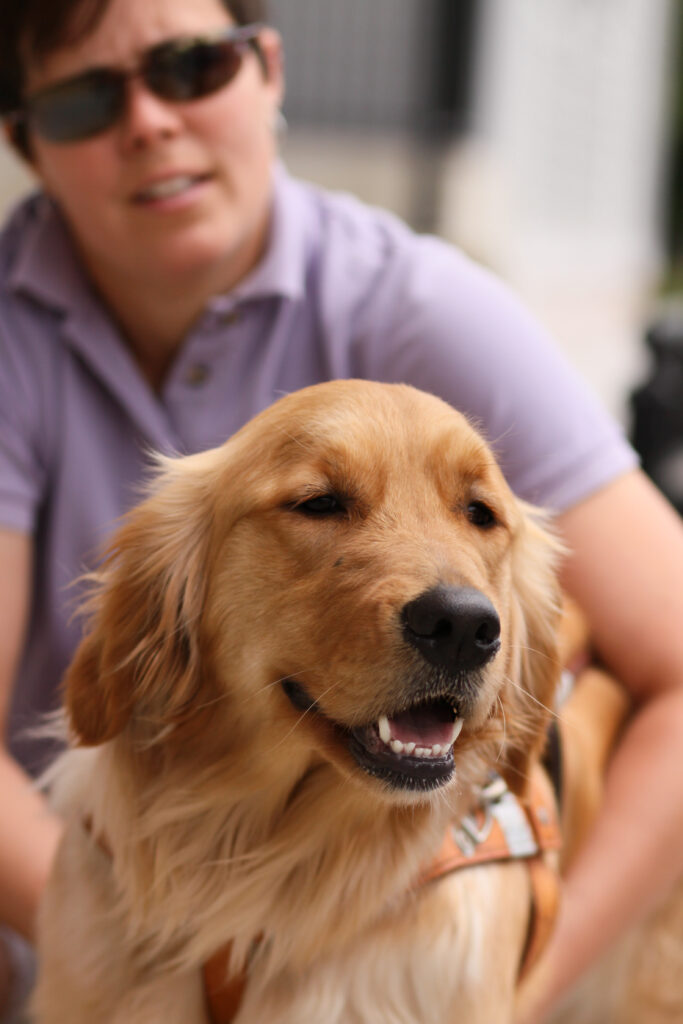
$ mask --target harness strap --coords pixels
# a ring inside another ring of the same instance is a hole
[[[533,773],[529,802],[525,806],[539,845],[539,854],[528,861],[532,895],[532,902],[525,948],[520,962],[519,979],[525,976],[536,963],[548,943],[555,925],[560,904],[561,892],[561,879],[557,857],[552,863],[546,854],[553,852],[559,853],[563,844],[558,807],[553,787],[547,774],[538,766]]]
[[[540,958],[548,943],[553,932],[559,909],[561,892],[557,870],[549,866],[544,857],[535,857],[528,862],[532,894],[532,903],[525,944],[518,973],[518,982],[528,974]]]
[[[505,860],[530,859],[546,851],[557,850],[562,846],[555,800],[549,783],[543,771],[534,771],[528,797],[523,803],[512,794],[501,777],[494,775],[481,792],[480,804],[474,812],[449,828],[437,856],[418,880],[418,885],[426,884],[458,869]]]
[[[227,977],[227,966],[230,956],[232,943],[228,943],[214,954],[203,966],[203,976],[206,1008],[210,1024],[230,1024],[234,1019],[240,1007],[247,981],[247,977],[245,972]]]
[[[528,931],[519,971],[520,978],[534,965],[548,941],[557,915],[560,897],[560,880],[558,870],[549,864],[545,854],[560,850],[562,842],[555,796],[547,776],[541,768],[536,768],[532,775],[528,797],[522,802],[513,795],[499,776],[494,776],[482,792],[480,806],[457,825],[449,828],[437,857],[419,879],[418,884],[428,884],[454,871],[474,866],[519,859],[527,861],[531,886],[532,899]]]

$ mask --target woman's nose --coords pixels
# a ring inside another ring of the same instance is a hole
[[[138,150],[160,139],[168,139],[178,134],[182,127],[182,119],[178,105],[154,94],[146,85],[143,79],[136,75],[129,78],[127,82],[126,102],[121,121],[121,129],[125,146]]]

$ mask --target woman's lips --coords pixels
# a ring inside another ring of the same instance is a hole
[[[137,205],[151,206],[168,205],[174,205],[178,202],[191,197],[198,187],[203,185],[209,180],[210,176],[206,174],[194,174],[180,173],[159,179],[144,186],[133,195],[133,202]]]

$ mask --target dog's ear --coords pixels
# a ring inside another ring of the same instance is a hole
[[[206,473],[196,471],[191,459],[165,460],[154,493],[130,513],[114,538],[102,568],[92,576],[94,591],[84,607],[88,617],[87,631],[64,678],[65,704],[75,740],[86,745],[96,745],[112,738],[123,730],[135,709],[148,720],[151,731],[178,724],[189,711],[202,683],[200,668],[200,625],[205,592],[212,517],[212,495]]]
[[[541,514],[531,507],[519,502],[523,518],[522,528],[516,539],[513,553],[511,627],[514,648],[511,669],[511,685],[507,687],[504,697],[506,736],[503,773],[511,790],[519,795],[524,794],[529,779],[531,764],[542,754],[560,672],[558,641],[561,599],[557,570],[563,550],[560,543],[543,524]]]

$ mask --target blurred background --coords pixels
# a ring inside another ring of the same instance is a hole
[[[273,21],[285,38],[287,90],[284,112],[289,126],[281,141],[284,158],[293,173],[393,210],[419,230],[437,233],[458,245],[509,281],[555,336],[560,346],[639,445],[646,467],[683,512],[683,327],[677,297],[683,286],[683,23],[678,0],[281,0],[269,0]],[[31,185],[27,175],[0,143],[0,214]]]

